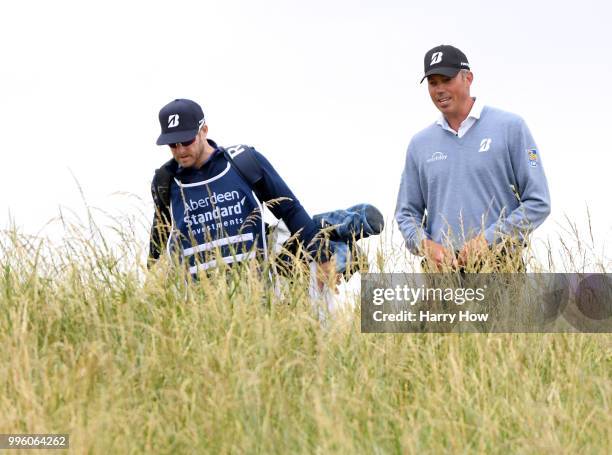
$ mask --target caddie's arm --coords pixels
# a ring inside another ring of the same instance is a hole
[[[300,241],[306,246],[310,255],[320,263],[324,263],[329,260],[330,254],[325,247],[324,239],[317,235],[319,229],[284,181],[266,158],[254,149],[254,156],[261,165],[263,176],[255,185],[254,189],[258,198],[263,202],[279,200],[269,206],[270,211],[278,218],[283,220],[292,235],[297,234]]]
[[[151,191],[154,204],[155,213],[154,213],[152,225],[150,233],[149,248],[149,253],[147,263],[147,267],[150,269],[159,258],[163,250],[167,243],[171,224],[171,216],[169,211],[159,199],[159,197],[155,188],[155,179],[151,186]]]

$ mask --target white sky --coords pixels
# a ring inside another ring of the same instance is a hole
[[[433,3],[398,1],[152,1],[146,2],[34,1],[4,2],[0,8],[0,118],[3,158],[0,186],[0,227],[7,227],[10,213],[22,231],[34,233],[58,213],[59,205],[78,210],[84,205],[72,175],[78,180],[90,205],[114,212],[134,210],[139,204],[117,192],[131,193],[144,199],[141,210],[151,211],[149,185],[154,169],[171,157],[168,149],[154,145],[159,132],[157,116],[160,107],[177,97],[191,98],[203,105],[211,137],[223,145],[249,143],[267,156],[311,214],[366,201],[377,205],[388,217],[392,216],[406,147],[412,135],[435,120],[438,115],[421,80],[424,53],[436,44],[454,44],[466,53],[475,76],[472,92],[486,103],[522,115],[526,120],[538,144],[551,189],[553,214],[537,234],[539,239],[556,233],[565,215],[580,223],[586,222],[586,204],[590,208],[594,232],[609,254],[612,228],[609,126],[612,101],[612,33],[609,25],[612,9],[607,1],[551,2],[438,1]]]

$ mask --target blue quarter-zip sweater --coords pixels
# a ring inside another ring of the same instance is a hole
[[[465,242],[482,233],[490,245],[507,236],[513,236],[523,241],[529,233],[543,222],[550,212],[550,198],[540,153],[524,120],[517,115],[485,105],[479,118],[463,137],[459,137],[434,123],[414,136],[408,147],[396,208],[396,221],[410,251],[418,255],[423,238],[430,239],[459,251]]]

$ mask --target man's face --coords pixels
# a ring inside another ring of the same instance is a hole
[[[205,152],[205,143],[206,139],[207,125],[203,125],[202,129],[198,133],[194,139],[194,142],[188,145],[183,145],[182,143],[172,144],[171,151],[174,158],[183,168],[187,168],[203,164]]]
[[[465,107],[469,103],[470,97],[470,88],[473,77],[471,71],[466,74],[459,72],[456,76],[452,78],[442,75],[432,75],[428,76],[428,87],[430,96],[433,102],[440,112],[447,117],[462,113]]]

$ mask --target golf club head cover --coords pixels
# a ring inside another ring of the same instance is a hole
[[[314,215],[313,220],[320,226],[324,228],[334,226],[330,239],[336,241],[343,241],[350,242],[354,239],[357,240],[381,233],[384,227],[384,220],[381,212],[374,206],[370,204],[362,203],[350,207],[344,210],[337,210]]]

